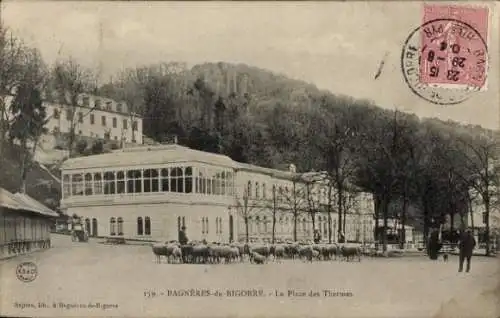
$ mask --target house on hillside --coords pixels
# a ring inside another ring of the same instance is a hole
[[[50,248],[50,230],[54,218],[59,215],[32,198],[26,194],[22,193],[13,194],[0,187],[0,258],[10,257],[31,252],[36,250]]]

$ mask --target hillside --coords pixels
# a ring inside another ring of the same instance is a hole
[[[43,168],[36,162],[27,174],[27,181],[26,190],[27,194],[52,209],[56,209],[58,207],[61,196],[61,188],[59,183]],[[20,180],[20,167],[21,149],[16,146],[7,145],[3,148],[4,152],[0,161],[1,166],[0,173],[0,187],[4,188],[9,191],[14,193],[19,191],[21,183]],[[54,171],[48,170],[59,178],[60,172],[54,169]],[[50,167],[46,167],[47,169],[51,169]]]

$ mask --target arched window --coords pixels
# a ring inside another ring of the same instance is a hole
[[[84,183],[82,174],[73,174],[72,179],[72,195],[83,195],[83,187]]]
[[[160,180],[161,186],[161,191],[164,192],[168,192],[169,190],[169,170],[168,168],[164,168],[162,169],[161,170],[161,176]]]
[[[259,184],[257,181],[255,184],[255,198],[258,199],[260,195],[260,194],[259,190],[260,192]]]
[[[251,181],[248,181],[247,188],[248,186],[247,191],[248,198],[251,198],[252,196],[252,185]]]
[[[71,194],[71,175],[67,174],[63,175],[63,196],[65,197],[69,197]]]
[[[150,217],[145,217],[145,231],[144,229],[145,235],[151,235],[151,222]]]
[[[183,177],[183,172],[181,168],[177,167],[172,169],[171,170],[170,189],[173,192],[184,192]]]
[[[110,235],[116,235],[116,219],[113,217],[111,217],[110,220]]]
[[[325,237],[328,236],[328,222],[324,222],[323,225],[323,234]]]
[[[94,186],[93,190],[95,195],[99,195],[103,193],[102,176],[100,172],[97,172],[96,174],[95,172],[93,178]]]
[[[115,173],[113,172],[105,172],[104,175],[104,194],[115,194]]]
[[[302,221],[302,224],[303,232],[307,232],[307,223],[305,217]]]
[[[185,186],[185,193],[192,193],[193,191],[193,171],[192,167],[186,167],[185,172],[185,176],[184,180]]]
[[[93,187],[92,180],[92,174],[90,173],[86,173],[85,176],[85,195],[91,195],[93,194],[92,187]]]
[[[123,235],[123,221],[122,217],[118,217],[118,231],[117,229],[118,235]]]
[[[119,194],[124,193],[126,192],[125,179],[125,174],[123,171],[119,171],[116,173],[117,183],[117,193]]]
[[[143,221],[142,217],[138,217],[137,220],[137,235],[143,235]]]

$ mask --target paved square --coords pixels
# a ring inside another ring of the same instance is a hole
[[[431,261],[422,257],[410,257],[386,259],[375,259],[365,258],[360,262],[341,262],[337,261],[308,263],[287,260],[280,263],[271,262],[262,266],[244,263],[209,265],[194,265],[156,264],[150,247],[133,245],[123,246],[102,245],[92,240],[88,243],[74,243],[66,236],[54,236],[52,249],[47,251],[4,261],[0,264],[0,273],[3,286],[8,293],[2,292],[1,307],[3,315],[70,316],[226,316],[230,315],[249,316],[286,316],[303,317],[307,315],[345,317],[432,317],[437,313],[441,305],[453,298],[461,300],[464,294],[479,295],[483,290],[493,288],[498,280],[498,259],[479,257],[473,257],[472,273],[457,273],[457,258],[452,256],[448,263]],[[16,278],[15,268],[21,261],[32,261],[38,266],[38,277],[32,283],[24,283]],[[202,297],[186,296],[191,292],[178,289],[194,289],[194,295],[209,291],[212,295]],[[25,303],[47,308],[21,308]],[[335,296],[335,292],[343,292],[351,296]],[[237,296],[245,289],[247,296]],[[76,309],[72,304],[84,306]]]

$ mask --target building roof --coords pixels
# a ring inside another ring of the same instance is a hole
[[[6,190],[0,187],[0,207],[2,207],[14,210],[18,210],[27,211],[39,214],[46,216],[57,217],[58,215],[56,212],[48,208],[39,202],[32,198],[26,194],[19,193],[13,194]]]
[[[138,166],[159,164],[179,162],[198,162],[234,168],[236,163],[228,156],[210,153],[192,149],[176,144],[171,145],[151,146],[141,146],[122,149],[114,151],[111,153],[68,159],[62,165],[62,170],[84,169],[129,166]]]
[[[22,202],[23,203],[27,206],[31,208],[31,211],[44,215],[57,217],[58,213],[50,209],[38,201],[36,200],[24,193],[19,193],[19,192],[14,195],[17,200]]]

